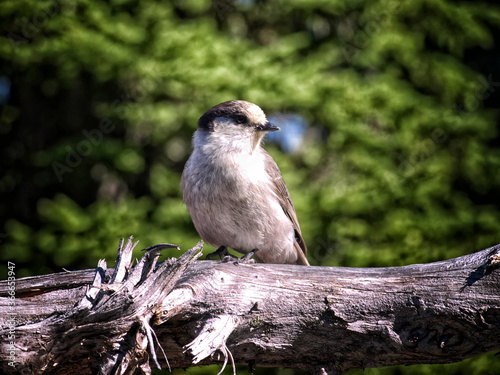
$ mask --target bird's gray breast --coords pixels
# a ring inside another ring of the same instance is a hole
[[[272,220],[268,211],[276,208],[270,207],[270,200],[274,194],[270,188],[270,181],[265,171],[262,159],[254,155],[223,155],[222,159],[213,155],[205,155],[195,151],[188,162],[183,180],[184,197],[194,223],[197,230],[204,240],[215,246],[224,245],[243,252],[247,252],[261,245]]]

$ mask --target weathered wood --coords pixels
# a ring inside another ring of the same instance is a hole
[[[223,362],[308,369],[316,373],[338,374],[347,369],[428,363],[451,363],[500,348],[500,245],[466,256],[436,263],[389,268],[304,267],[291,265],[222,263],[214,261],[193,261],[201,254],[198,247],[191,249],[178,259],[156,264],[162,245],[151,248],[135,267],[131,268],[129,254],[134,245],[130,242],[122,248],[116,270],[108,270],[102,261],[97,270],[86,270],[20,279],[16,281],[15,369],[3,358],[9,351],[9,303],[7,282],[0,282],[0,330],[1,372],[31,374],[150,373],[150,365],[168,366],[156,339],[165,352],[170,366],[179,367]]]

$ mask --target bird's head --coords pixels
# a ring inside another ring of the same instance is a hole
[[[279,130],[279,128],[268,121],[264,113],[260,107],[250,102],[239,100],[232,100],[216,105],[203,114],[198,121],[198,129],[206,134],[211,140],[221,144],[223,147],[227,146],[231,148],[244,149],[249,149],[251,153],[259,146],[262,139],[267,132]]]

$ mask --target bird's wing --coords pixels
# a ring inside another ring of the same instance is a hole
[[[280,204],[283,210],[292,223],[295,233],[295,241],[294,246],[298,254],[298,260],[296,264],[309,265],[306,257],[307,255],[307,248],[304,240],[303,240],[299,224],[293,203],[286,185],[283,179],[278,166],[272,157],[264,150],[263,150],[265,161],[266,172],[268,173],[273,183],[274,192],[276,193]]]

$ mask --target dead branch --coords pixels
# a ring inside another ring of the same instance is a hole
[[[106,262],[101,260],[95,269],[16,279],[15,300],[10,298],[8,281],[0,281],[0,344],[2,359],[0,368],[3,373],[39,374],[150,374],[150,366],[181,367],[212,363],[301,368],[317,373],[339,374],[346,369],[416,364],[451,363],[500,348],[500,245],[466,256],[436,263],[389,268],[304,267],[291,265],[223,263],[214,261],[195,261],[201,254],[201,243],[180,257],[156,264],[161,250],[176,245],[160,244],[148,249],[136,266],[131,266],[131,254],[135,245],[130,238],[126,245],[121,242],[116,269],[107,269]],[[12,352],[14,361],[8,359]]]

